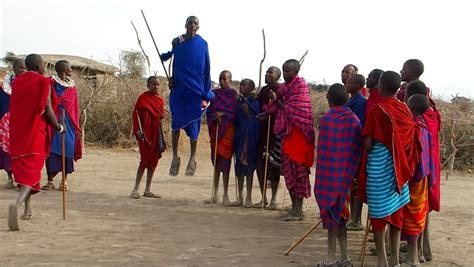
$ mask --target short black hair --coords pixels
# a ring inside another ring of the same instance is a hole
[[[426,86],[422,81],[418,80],[411,81],[413,82],[408,83],[406,90],[407,97],[411,97],[411,96],[416,94],[427,95],[427,90]]]
[[[255,82],[253,80],[246,78],[247,79],[243,79],[240,83],[241,86],[244,83],[249,83],[251,91],[253,91],[255,88]]]
[[[356,66],[353,64],[348,64],[344,67],[353,67],[356,73],[357,71],[358,73],[358,69],[357,66]]]
[[[419,116],[417,115],[421,115],[424,113],[430,108],[430,104],[427,96],[422,94],[414,94],[407,100],[407,104],[414,115]]]
[[[221,72],[219,76],[219,77],[225,73],[227,73],[229,76],[230,80],[232,80],[232,73],[228,70],[225,70],[221,71]]]
[[[336,106],[341,106],[346,104],[348,100],[348,94],[346,89],[345,86],[339,83],[334,83],[336,84],[331,85],[328,90],[327,95],[328,102]]]
[[[418,59],[410,59],[406,61],[405,64],[409,65],[411,70],[413,71],[413,75],[417,76],[415,77],[419,77],[423,74],[424,70],[424,65],[422,61]]]
[[[298,60],[294,59],[290,59],[286,61],[285,61],[284,65],[287,65],[292,67],[293,69],[294,67],[297,73],[301,70],[300,69],[301,66]]]
[[[359,88],[363,87],[365,85],[365,81],[366,81],[364,76],[360,74],[354,74],[350,76],[349,79],[354,79],[357,85],[359,85]]]
[[[401,82],[401,78],[399,74],[393,71],[387,71],[383,72],[379,79],[380,89],[391,94],[395,94],[398,90],[400,86]]]
[[[279,80],[281,76],[281,72],[280,68],[279,68],[275,66],[272,66],[267,69],[273,69],[277,75],[277,77]]]
[[[370,74],[373,74],[375,78],[379,79],[381,75],[384,71],[380,69],[373,69],[369,74],[370,77]]]
[[[12,64],[12,67],[15,68],[19,66],[21,64],[25,64],[24,60],[22,59],[15,59]]]
[[[25,59],[25,64],[27,68],[28,71],[38,71],[40,67],[41,61],[42,63],[42,58],[40,55],[36,54],[29,54]]]
[[[186,20],[186,24],[192,19],[197,19],[199,22],[199,20],[196,16],[193,15],[189,16]]]
[[[66,66],[70,63],[66,60],[60,60],[56,62],[55,66],[55,70],[58,74],[59,73],[65,72],[66,68]]]
[[[159,82],[159,78],[156,76],[149,76],[147,80],[147,84],[149,84],[154,80],[158,80]]]

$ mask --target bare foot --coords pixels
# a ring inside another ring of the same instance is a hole
[[[196,161],[189,161],[189,163],[188,163],[185,175],[188,176],[193,176],[195,172],[196,168]]]
[[[180,164],[180,157],[176,157],[178,158],[173,158],[171,164],[170,168],[169,175],[173,176],[177,176],[179,172]]]
[[[275,201],[271,201],[270,203],[266,208],[266,209],[271,210],[275,210],[277,209],[277,205],[276,205]]]
[[[232,206],[242,206],[243,204],[243,198],[239,198],[239,199],[231,203]]]
[[[247,199],[243,205],[244,208],[252,208],[253,206],[252,201],[249,199]]]
[[[16,204],[10,204],[9,206],[9,210],[8,225],[10,230],[13,231],[19,231],[19,223],[18,212],[18,208]]]
[[[214,204],[218,203],[217,197],[213,197],[213,198],[205,200],[204,199],[204,204]]]
[[[364,229],[364,227],[360,224],[356,222],[352,221],[350,221],[350,222],[346,224],[347,231],[363,231]]]
[[[223,204],[224,206],[228,206],[227,207],[232,205],[233,204],[229,201],[229,197],[228,196],[224,196],[223,199],[222,205]]]
[[[259,202],[254,204],[253,207],[256,208],[261,208],[262,206],[262,201]],[[266,200],[265,199],[264,206],[264,207],[268,205],[268,201]]]

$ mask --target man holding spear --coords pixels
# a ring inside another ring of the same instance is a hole
[[[170,175],[175,176],[179,173],[180,161],[178,154],[178,147],[180,132],[183,128],[190,139],[191,153],[185,175],[190,176],[194,175],[196,164],[195,158],[198,138],[201,124],[201,117],[208,103],[214,96],[211,90],[210,67],[208,44],[197,32],[199,28],[199,19],[193,15],[187,18],[185,26],[187,32],[172,40],[172,51],[162,54],[161,59],[165,61],[174,56],[173,65],[173,75],[170,81],[170,107],[172,118],[172,139],[173,157],[170,169]]]

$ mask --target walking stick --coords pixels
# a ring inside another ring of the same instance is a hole
[[[322,220],[323,219],[319,219],[311,228],[307,230],[307,232],[298,239],[287,251],[285,251],[284,255],[287,256],[288,256],[291,251],[305,239],[310,235],[312,231],[313,231],[321,224]]]
[[[264,179],[264,183],[263,192],[261,209],[262,213],[265,205],[266,194],[267,180],[268,166],[268,162],[269,154],[268,156],[269,150],[269,141],[270,135],[271,119],[271,115],[268,115],[267,132],[266,148],[265,159]]]
[[[63,220],[66,220],[66,179],[65,160],[65,130],[63,130],[62,134],[61,132],[62,142],[62,189],[63,211]],[[62,112],[62,116],[63,120],[62,122],[64,128],[65,120],[65,111],[63,108]]]
[[[369,230],[370,226],[370,220],[369,213],[367,213],[367,218],[366,227],[363,240],[362,243],[361,251],[359,257],[359,261],[361,261],[361,266],[363,267],[365,262],[365,255],[367,243]]]
[[[161,57],[161,53],[159,51],[158,47],[156,43],[153,35],[150,28],[144,13],[142,9],[141,12],[147,27],[150,34],[155,47],[161,62],[163,68],[169,83],[170,79],[170,75],[169,77],[168,72]]]
[[[284,187],[283,199],[283,203],[282,210],[284,213],[285,209],[285,201],[286,193],[287,189],[285,188]],[[287,186],[285,185],[284,185],[285,187]]]
[[[215,177],[217,169],[216,162],[217,164],[217,156],[218,138],[219,124],[217,121],[216,126],[215,144],[214,151],[214,171],[213,184],[211,196],[211,201],[213,201],[216,197],[215,193],[216,187],[216,179]]]

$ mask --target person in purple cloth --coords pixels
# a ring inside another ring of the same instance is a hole
[[[190,176],[194,175],[196,168],[195,155],[196,157],[197,140],[199,135],[201,123],[201,118],[209,102],[214,96],[211,90],[210,63],[208,44],[197,32],[199,28],[199,19],[193,15],[187,18],[185,26],[186,30],[185,34],[179,36],[172,41],[172,50],[161,55],[162,60],[166,61],[174,56],[173,63],[173,71],[169,86],[171,91],[169,101],[172,120],[171,124],[172,132],[172,144],[173,156],[170,169],[170,175],[174,176],[178,175],[180,167],[180,158],[178,155],[178,148],[180,132],[183,128],[190,139],[191,152],[186,171],[186,175]]]

